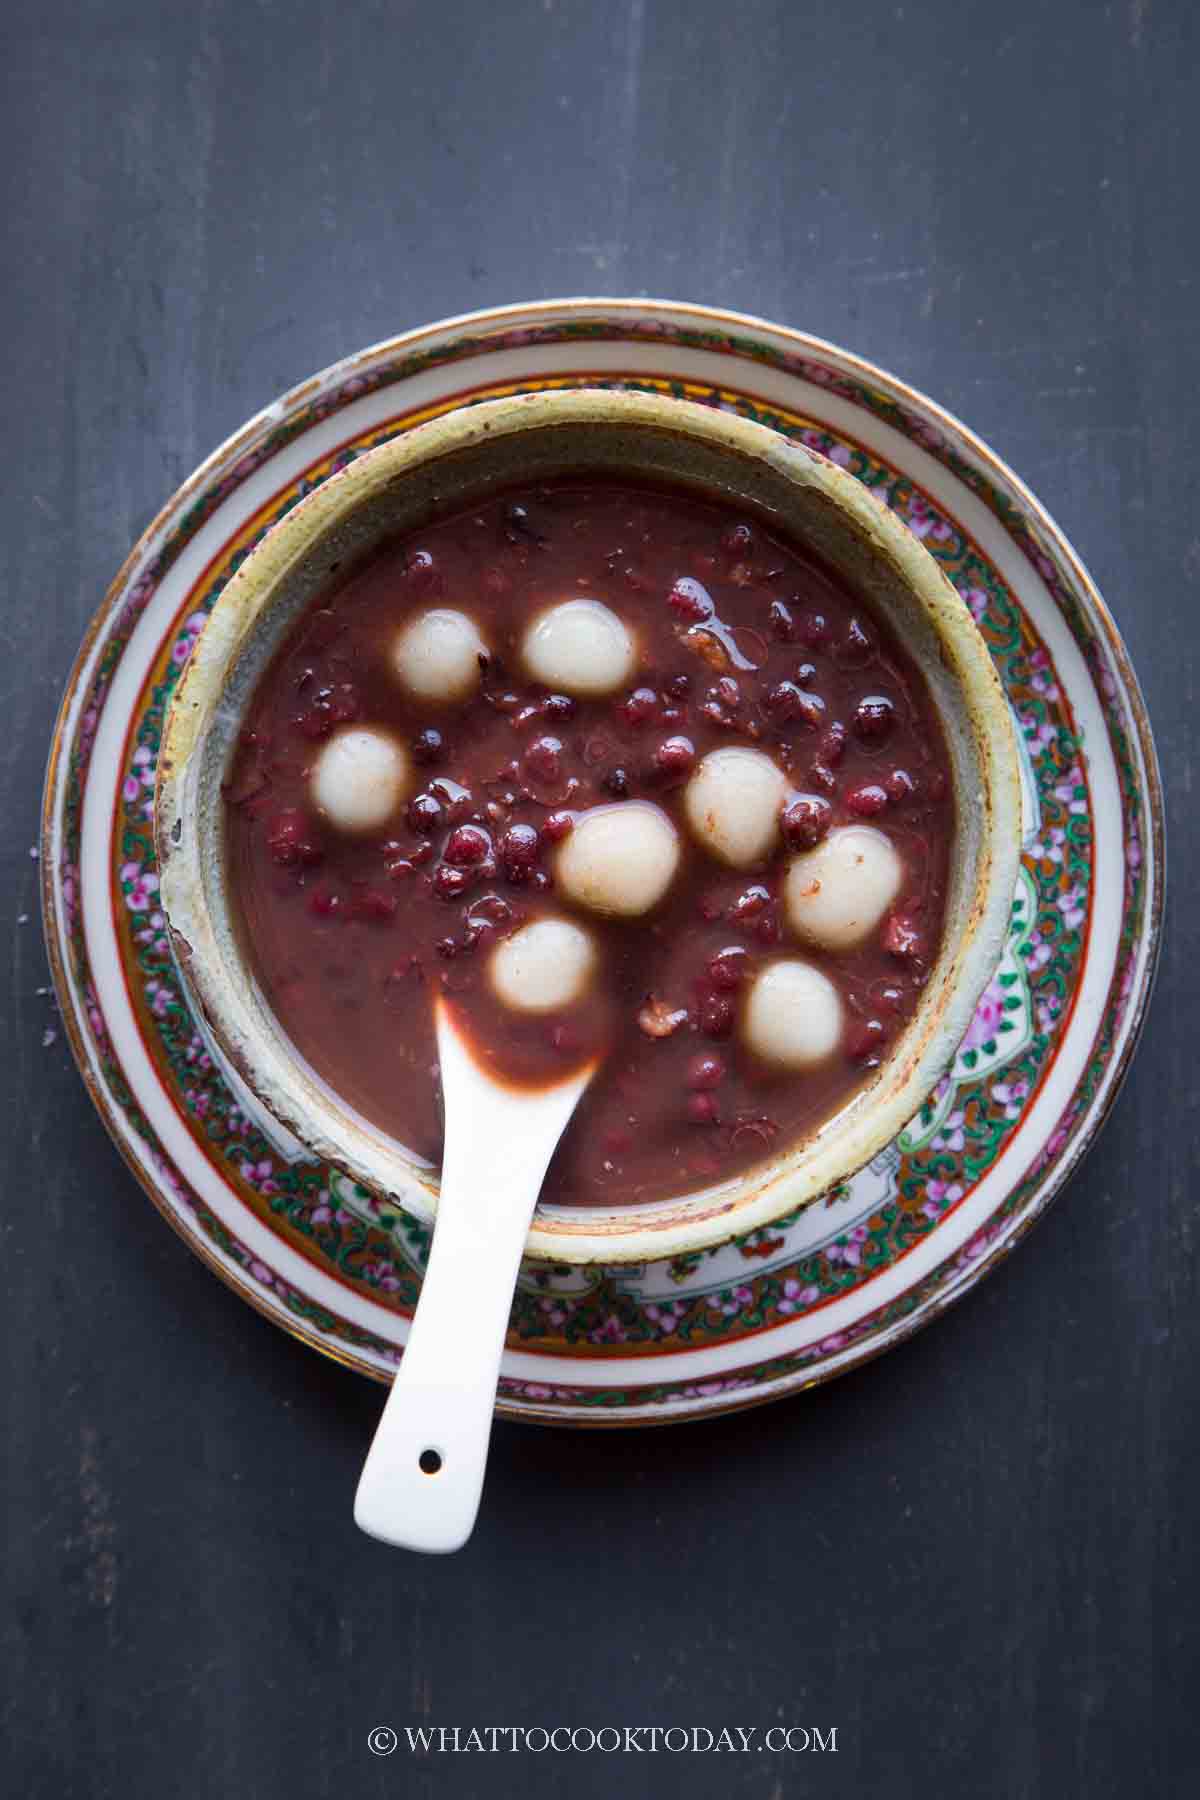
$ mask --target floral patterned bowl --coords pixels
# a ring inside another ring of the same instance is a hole
[[[951,1062],[1004,947],[1018,869],[1021,809],[1019,766],[1007,702],[969,610],[914,535],[836,464],[756,423],[676,398],[585,390],[511,397],[449,413],[369,452],[309,497],[270,530],[220,597],[171,702],[159,762],[156,835],[162,902],[180,972],[223,1064],[300,1144],[347,1173],[377,1199],[428,1220],[436,1209],[436,1181],[381,1130],[366,1123],[312,1075],[283,1034],[246,970],[225,884],[221,787],[249,695],[290,625],[321,585],[330,561],[361,553],[450,498],[465,503],[485,488],[570,467],[665,477],[733,497],[785,523],[872,598],[920,658],[945,728],[958,800],[959,828],[944,944],[913,1021],[869,1082],[821,1129],[749,1173],[663,1203],[592,1211],[539,1206],[528,1252],[559,1263],[630,1262],[692,1254],[796,1211],[836,1187],[880,1151],[916,1112]]]

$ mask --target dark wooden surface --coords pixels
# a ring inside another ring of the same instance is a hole
[[[3,1279],[6,1584],[0,1700],[14,1797],[317,1796],[662,1793],[1120,1800],[1196,1792],[1200,1304],[1197,1282],[1197,606],[1200,601],[1200,259],[1196,250],[1200,12],[1187,0],[906,0],[905,5],[776,0],[440,0],[440,4],[7,0],[1,26],[5,382],[0,687],[5,935]],[[201,455],[278,391],[348,350],[437,316],[489,303],[574,292],[658,293],[752,310],[830,336],[909,378],[968,419],[1028,478],[1084,553],[1122,624],[1149,697],[1171,799],[1174,907],[1158,992],[1138,1063],[1097,1150],[1026,1246],[954,1313],[894,1356],[795,1402],[678,1432],[585,1436],[501,1426],[477,1537],[449,1562],[390,1554],[354,1533],[350,1494],[381,1396],[263,1324],[186,1254],[125,1172],[90,1107],[61,1037],[50,1047],[33,861],[42,766],[60,689],[83,627],[135,535]],[[368,1753],[370,1727],[441,1725],[836,1725],[837,1755],[443,1756],[427,1773]]]

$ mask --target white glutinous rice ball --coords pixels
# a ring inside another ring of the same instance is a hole
[[[754,981],[743,1011],[742,1034],[749,1049],[764,1061],[795,1070],[810,1067],[826,1060],[838,1046],[842,1032],[842,1003],[837,989],[819,970],[801,960],[780,960],[765,968]]]
[[[900,890],[904,873],[902,861],[892,842],[882,831],[868,826],[850,826],[833,831],[819,846],[792,859],[783,883],[784,910],[791,929],[802,939],[830,950],[843,950],[858,944],[877,928]]]
[[[524,636],[522,651],[527,671],[546,687],[575,696],[603,695],[615,691],[630,680],[636,665],[636,649],[632,634],[618,615],[596,599],[576,598],[553,606],[536,617]]]
[[[747,867],[766,858],[776,843],[779,829],[779,810],[787,790],[786,778],[776,763],[762,751],[738,745],[712,751],[701,760],[684,791],[684,805],[688,821],[699,842],[713,855],[734,867]]]
[[[491,957],[490,971],[493,988],[502,1002],[513,1010],[528,1013],[545,1013],[565,1007],[580,999],[590,978],[596,958],[590,934],[569,921],[546,916],[523,927],[499,944]]]
[[[475,622],[466,614],[455,610],[437,608],[418,614],[398,634],[392,648],[392,668],[403,685],[418,699],[432,703],[459,700],[474,692],[481,679],[480,658],[487,650]]]
[[[333,735],[322,747],[311,776],[311,793],[316,810],[334,826],[345,833],[367,832],[385,825],[403,798],[409,784],[409,766],[405,751],[393,738],[383,732],[352,726]]]
[[[603,914],[633,918],[647,912],[664,896],[674,877],[679,863],[679,840],[673,823],[661,809],[648,801],[631,801],[596,807],[580,815],[558,853],[555,874],[561,890],[579,905]]]

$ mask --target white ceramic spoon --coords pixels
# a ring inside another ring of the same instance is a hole
[[[457,1028],[449,1008],[439,997],[435,1015],[445,1119],[445,1149],[434,1237],[416,1315],[357,1489],[354,1521],[367,1533],[390,1544],[425,1552],[454,1552],[467,1541],[478,1512],[504,1341],[522,1251],[549,1159],[598,1065],[592,1061],[549,1088],[524,1089],[505,1086],[480,1067]]]

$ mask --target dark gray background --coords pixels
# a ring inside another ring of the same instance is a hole
[[[1196,1233],[1198,933],[1194,763],[1200,550],[1200,336],[1195,184],[1200,161],[1200,11],[1187,0],[907,0],[906,5],[771,0],[442,0],[437,4],[6,0],[0,53],[6,378],[0,703],[5,930],[3,1243],[7,1572],[2,1693],[12,1793],[23,1797],[598,1794],[989,1796],[1182,1796],[1200,1772]],[[188,1256],[126,1173],[92,1112],[61,1036],[50,1049],[33,861],[42,766],[59,694],[83,627],[133,538],[201,455],[281,389],[356,347],[443,314],[513,299],[587,292],[666,295],[745,308],[832,337],[912,380],[968,419],[1031,482],[1079,546],[1118,615],[1144,681],[1172,798],[1174,915],[1147,1040],[1098,1150],[1027,1245],[952,1315],[895,1355],[795,1402],[676,1432],[587,1436],[501,1426],[479,1530],[466,1553],[444,1562],[391,1554],[354,1533],[349,1503],[381,1394],[265,1325]],[[440,1724],[814,1724],[839,1730],[837,1756],[444,1758],[427,1775],[368,1754],[370,1726]]]

